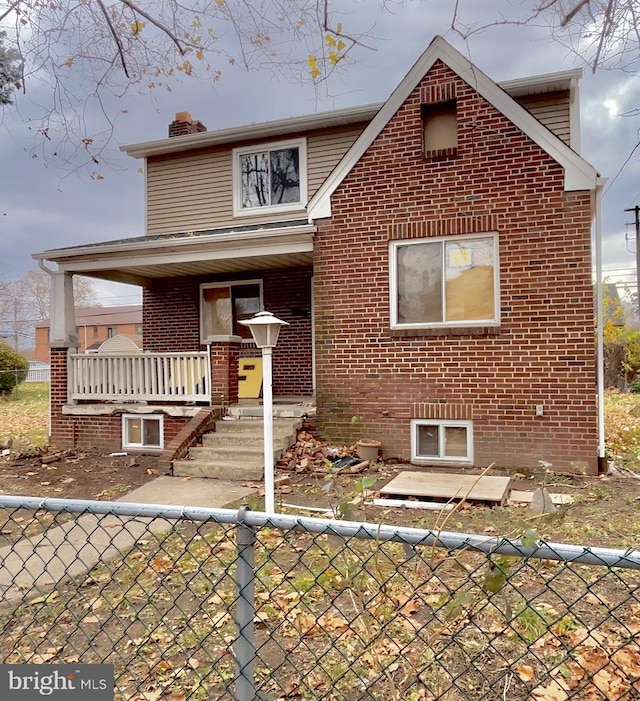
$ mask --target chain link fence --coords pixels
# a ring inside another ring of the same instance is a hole
[[[520,540],[228,509],[204,509],[0,496],[0,592],[0,645],[3,663],[111,663],[115,667],[116,700],[154,700],[355,699],[560,701],[570,699],[631,701],[640,698],[640,553],[539,542],[530,533]]]

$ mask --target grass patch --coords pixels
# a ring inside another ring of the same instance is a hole
[[[18,438],[38,446],[47,445],[48,431],[49,383],[23,383],[17,386],[9,398],[0,401],[0,435]]]
[[[608,455],[618,463],[640,473],[640,394],[625,393],[614,390],[608,390],[605,394],[605,439]]]

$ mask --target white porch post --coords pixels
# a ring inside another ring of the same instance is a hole
[[[50,334],[49,339],[51,347],[73,347],[78,345],[78,341],[76,331],[73,286],[73,274],[61,271],[51,271],[50,312]]]

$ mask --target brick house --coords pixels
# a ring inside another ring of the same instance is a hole
[[[543,459],[558,469],[597,470],[599,447],[592,279],[591,236],[601,184],[597,172],[579,154],[578,70],[496,84],[441,38],[435,38],[385,103],[210,132],[184,112],[177,114],[166,139],[122,147],[131,156],[145,159],[147,216],[146,236],[35,254],[36,259],[56,263],[52,325],[52,441],[116,448],[126,444],[126,416],[142,416],[159,445],[176,453],[217,411],[238,401],[238,360],[258,355],[239,321],[264,308],[288,322],[274,351],[274,396],[315,399],[319,431],[335,441],[353,441],[363,433],[381,439],[384,456],[436,465],[496,465],[512,468],[534,467]],[[143,287],[143,330],[147,375],[138,366],[127,380],[113,376],[99,388],[86,379],[93,370],[74,353],[72,274],[131,282]],[[161,389],[150,380],[172,367]]]
[[[77,344],[76,353],[94,352],[108,339],[120,335],[132,339],[136,344],[140,345],[142,341],[142,305],[128,305],[124,306],[75,308]],[[49,349],[50,323],[48,319],[36,324],[35,329],[35,338],[34,359],[44,362],[49,364]]]

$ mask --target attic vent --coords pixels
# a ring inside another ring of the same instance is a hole
[[[421,90],[421,104],[432,104],[449,102],[455,100],[457,96],[457,85],[452,82],[448,83],[437,83],[423,86]]]
[[[422,104],[422,113],[424,152],[425,157],[430,159],[445,158],[457,155],[458,140],[457,135],[457,104],[455,99],[450,101],[434,104]]]

